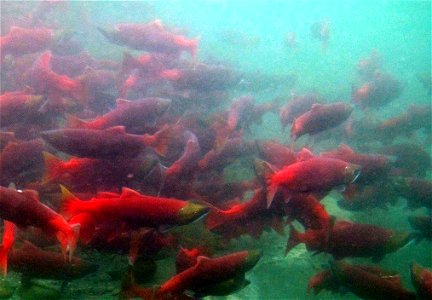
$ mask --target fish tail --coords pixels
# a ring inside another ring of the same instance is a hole
[[[289,252],[292,249],[302,242],[301,234],[296,230],[292,224],[290,224],[290,236],[287,242],[285,250],[285,257]]]
[[[58,177],[62,175],[63,171],[64,162],[59,158],[52,154],[44,151],[43,154],[44,159],[45,169],[42,179],[42,184],[45,184]]]
[[[268,163],[262,160],[256,159],[255,162],[254,166],[256,175],[261,179],[262,183],[266,188],[266,196],[267,208],[269,208],[278,190],[278,185],[273,184],[272,182],[272,178],[275,172],[275,169]]]
[[[65,187],[62,185],[60,185],[61,191],[61,214],[67,218],[73,217],[81,212],[79,207],[82,201],[80,200],[74,195]]]
[[[212,230],[220,226],[226,222],[228,221],[227,216],[227,214],[222,210],[215,207],[212,207],[212,208],[205,221],[205,225],[208,230]]]
[[[68,127],[71,128],[89,128],[89,122],[82,120],[79,118],[69,114],[66,115],[67,123]]]
[[[90,243],[93,237],[95,229],[95,223],[92,216],[88,213],[81,213],[74,216],[70,219],[68,223],[71,225],[78,224],[80,225],[80,233],[79,237],[81,242],[86,245]]]
[[[7,262],[8,252],[3,245],[0,245],[0,269],[4,278],[6,277],[7,273]]]
[[[63,255],[65,258],[65,260],[67,256],[68,258],[69,263],[72,259],[79,237],[80,228],[80,224],[76,223],[75,224],[69,225],[67,230],[62,230],[57,232],[57,238],[59,241],[61,245]]]
[[[137,297],[148,300],[152,300],[161,299],[159,298],[158,297],[158,288],[143,288],[136,284],[132,274],[132,271],[129,271],[123,280],[121,290],[119,295],[119,299],[125,300],[126,299],[134,299]]]
[[[4,278],[7,274],[7,262],[8,254],[11,248],[12,248],[15,241],[16,232],[17,226],[12,222],[4,220],[4,230],[3,234],[2,243],[0,246],[0,269]]]
[[[169,143],[173,135],[173,131],[168,125],[164,125],[159,131],[152,135],[148,135],[148,134],[143,135],[143,141],[146,146],[151,146],[155,151],[158,155],[165,156],[166,152],[167,152]]]

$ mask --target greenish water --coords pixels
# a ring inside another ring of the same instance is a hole
[[[244,0],[180,1],[71,1],[63,18],[57,20],[61,26],[77,31],[84,42],[85,49],[97,58],[120,61],[126,48],[109,43],[95,28],[112,26],[124,22],[148,22],[159,18],[167,25],[178,28],[188,37],[199,37],[198,60],[220,62],[246,73],[260,72],[270,78],[288,74],[295,74],[297,79],[295,85],[278,85],[252,92],[235,90],[229,91],[227,98],[251,93],[259,104],[268,102],[277,97],[288,98],[292,93],[301,94],[311,91],[321,94],[327,102],[343,101],[347,103],[351,101],[352,84],[359,86],[360,82],[355,67],[360,58],[367,57],[374,48],[382,57],[383,68],[403,83],[402,95],[388,105],[370,112],[356,111],[352,114],[359,119],[369,115],[378,120],[382,120],[405,113],[409,105],[431,104],[430,96],[417,78],[420,73],[431,72],[431,1],[248,1]],[[302,244],[285,256],[283,254],[289,231],[287,226],[282,236],[273,231],[265,232],[258,240],[245,236],[232,240],[220,253],[233,252],[237,250],[259,248],[265,252],[259,263],[245,275],[251,283],[245,289],[225,297],[207,297],[204,299],[253,299],[257,300],[286,299],[358,299],[351,293],[341,295],[323,291],[317,296],[306,294],[307,280],[329,262],[330,256],[325,254],[311,255]],[[98,262],[101,267],[97,273],[69,283],[61,299],[117,299],[121,280],[114,280],[106,274],[113,267],[127,265],[125,256],[107,255],[83,248],[77,254]],[[376,208],[355,212],[342,209],[335,204],[341,196],[336,191],[322,201],[330,215],[357,222],[373,224],[397,230],[411,230],[407,215],[430,215],[430,210],[423,208],[408,210],[404,199],[400,198],[386,209]],[[399,271],[405,287],[413,291],[409,273],[409,265],[412,261],[432,269],[432,241],[424,240],[419,243],[411,243],[396,252],[386,255],[378,266]],[[278,114],[266,114],[261,124],[253,124],[246,138],[251,139],[275,139],[286,144],[290,143],[288,132],[281,132]],[[146,285],[160,284],[175,273],[174,264],[175,252],[171,251],[157,262],[158,270],[153,280]],[[324,52],[319,41],[311,37],[311,24],[324,19],[329,21],[331,30],[327,48]],[[224,171],[228,179],[234,181],[251,178],[254,174],[249,163],[240,161]],[[315,152],[338,146],[338,141],[329,141],[313,144],[312,148]],[[295,32],[298,46],[295,50],[286,45],[286,37],[289,32]],[[18,286],[19,277],[12,273],[9,277],[12,284]],[[352,263],[372,263],[369,259],[349,259]],[[431,155],[431,144],[426,142],[424,148]],[[358,140],[356,144],[360,148],[369,146]],[[401,141],[412,143],[412,139],[402,137]],[[299,143],[312,144],[308,139],[302,139]],[[59,287],[58,282],[48,282],[50,286]],[[417,141],[425,141],[421,132]],[[425,178],[432,179],[430,169]],[[129,51],[136,56],[140,51]],[[201,223],[189,225],[200,227]],[[11,299],[20,299],[17,294]]]

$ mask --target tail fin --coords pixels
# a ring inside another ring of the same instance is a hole
[[[66,259],[67,253],[68,255],[68,261],[71,262],[79,237],[80,228],[80,224],[76,223],[77,224],[67,225],[69,226],[67,230],[62,230],[57,232],[56,236],[59,241],[61,245],[63,255]]]
[[[180,36],[176,36],[175,40],[175,44],[181,47],[186,49],[190,52],[191,56],[195,58],[197,53],[198,46],[200,39],[200,37],[198,37],[194,39],[187,39],[183,36],[179,35]]]
[[[88,122],[80,119],[79,118],[69,114],[66,115],[67,123],[68,127],[73,128],[87,128],[89,127]]]
[[[172,137],[173,133],[172,129],[168,125],[164,125],[159,131],[152,135],[144,134],[143,137],[143,141],[146,146],[151,146],[156,152],[158,154],[162,156],[165,156],[166,152],[167,152],[169,143]]]
[[[45,184],[58,177],[62,175],[62,169],[64,165],[64,163],[61,159],[50,153],[44,151],[43,154],[45,166],[45,170],[44,174],[42,178],[42,184]]]
[[[206,218],[205,223],[205,225],[208,230],[212,230],[218,227],[223,224],[227,221],[227,216],[226,212],[222,210],[215,207],[213,207],[210,212]]]
[[[8,253],[13,246],[15,239],[17,226],[12,222],[4,220],[4,231],[2,240],[2,244],[0,247],[0,268],[4,277],[6,277],[7,271],[7,261]]]
[[[60,185],[62,195],[61,196],[61,214],[67,218],[69,218],[78,214],[81,213],[81,212],[78,207],[82,201],[80,200],[74,195],[65,187],[62,185]]]
[[[276,171],[276,169],[268,163],[262,160],[256,159],[254,164],[255,170],[256,175],[260,178],[263,184],[266,188],[266,194],[267,208],[269,208],[278,190],[278,186],[272,183],[272,177]]]
[[[132,271],[130,270],[122,281],[122,285],[121,290],[119,295],[119,299],[135,299],[137,296],[143,299],[150,300],[163,299],[158,297],[158,288],[143,288],[136,284],[132,274]]]
[[[285,250],[285,257],[289,252],[291,250],[299,244],[302,243],[301,234],[296,230],[292,224],[290,224],[290,236],[287,242]]]
[[[74,216],[70,219],[68,223],[71,225],[79,224],[80,226],[80,241],[84,244],[89,244],[92,240],[95,229],[95,223],[93,218],[90,214],[86,213],[81,213],[79,214]]]

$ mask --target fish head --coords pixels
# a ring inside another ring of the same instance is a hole
[[[167,111],[170,106],[172,101],[169,99],[163,98],[159,98],[156,105],[156,114],[160,116],[161,115],[166,111]]]
[[[361,166],[354,164],[349,164],[345,167],[344,172],[344,178],[346,183],[354,183],[360,175],[361,173]]]
[[[416,236],[412,233],[407,231],[402,231],[404,232],[394,232],[390,238],[387,242],[385,246],[385,252],[388,253],[395,251],[401,248],[409,243]]]
[[[246,272],[254,267],[260,259],[262,257],[263,253],[261,250],[250,250],[242,263],[241,270],[242,273]]]
[[[189,201],[188,202],[186,206],[185,206],[181,209],[180,210],[177,215],[177,219],[179,224],[187,224],[192,222],[202,217],[209,212],[209,208],[206,206],[196,203]]]

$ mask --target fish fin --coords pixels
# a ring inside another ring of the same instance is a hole
[[[166,152],[167,152],[169,143],[172,138],[174,133],[171,127],[167,125],[164,125],[159,131],[152,135],[144,134],[143,137],[143,141],[146,146],[150,146],[154,149],[157,154],[161,156],[165,156]]]
[[[308,160],[314,157],[315,156],[312,151],[304,147],[297,153],[296,157],[296,161],[299,162]]]
[[[227,217],[226,212],[220,209],[216,208],[212,208],[212,209],[206,218],[205,223],[205,225],[208,230],[212,230],[218,227],[223,224],[227,221]]]
[[[79,236],[81,242],[85,244],[89,244],[91,241],[93,237],[95,229],[95,223],[91,214],[87,213],[79,213],[71,218],[68,223],[72,226],[73,225],[78,224],[80,225],[80,229]]]
[[[67,114],[66,117],[68,127],[73,128],[88,128],[89,124],[89,122],[82,120],[79,118],[70,114]]]
[[[45,169],[44,173],[42,177],[42,184],[45,184],[56,178],[60,176],[62,172],[61,170],[64,166],[64,162],[59,158],[49,152],[43,151],[43,156],[45,165]]]
[[[285,256],[295,247],[302,242],[300,234],[294,227],[292,224],[289,224],[290,230],[290,235],[286,245],[285,252]]]
[[[118,107],[130,104],[131,102],[132,104],[132,101],[125,99],[121,98],[117,98],[119,99],[116,99],[116,103],[117,107]]]
[[[254,165],[255,172],[262,182],[266,188],[266,196],[267,208],[269,208],[273,201],[274,197],[278,191],[278,186],[274,184],[272,184],[272,177],[277,171],[278,170],[268,163],[262,160],[256,159]]]
[[[2,245],[0,245],[0,269],[4,278],[7,274],[7,264],[8,254],[11,249],[12,248],[15,241],[16,231],[17,229],[16,225],[12,222],[4,220],[4,229],[2,241]]]
[[[69,225],[71,230],[70,231],[66,233],[62,231],[58,231],[56,235],[57,238],[60,242],[62,248],[62,252],[65,258],[68,253],[68,261],[71,262],[79,237],[80,227],[82,226],[78,223],[73,224]]]
[[[123,199],[129,197],[137,197],[137,196],[141,197],[142,195],[138,192],[132,189],[125,187],[124,188],[123,186],[122,191],[120,198]]]
[[[158,299],[162,299],[165,297],[160,297],[159,292],[160,287],[143,288],[136,284],[133,275],[132,270],[129,270],[125,277],[123,278],[122,283],[121,290],[119,295],[119,299],[132,299],[138,297],[144,299],[151,300]],[[169,297],[166,298],[169,299]]]
[[[78,208],[77,207],[82,202],[64,186],[60,184],[61,194],[61,201],[60,210],[62,215],[68,218],[73,216],[79,213],[80,212]]]
[[[311,108],[311,111],[315,111],[321,108],[322,106],[323,108],[323,104],[318,103],[314,103]]]

